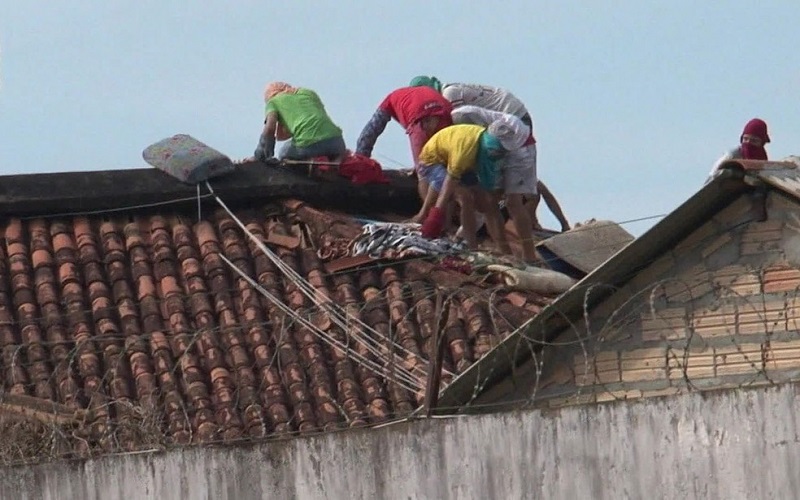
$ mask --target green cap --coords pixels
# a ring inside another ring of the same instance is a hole
[[[442,88],[442,83],[438,79],[434,77],[424,76],[417,76],[411,80],[409,86],[414,87],[422,86],[426,86],[432,88],[438,92],[441,92]]]

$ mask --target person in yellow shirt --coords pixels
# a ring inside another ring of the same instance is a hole
[[[459,124],[444,128],[432,136],[424,146],[419,157],[419,175],[429,186],[424,198],[423,206],[416,218],[423,221],[422,233],[425,238],[437,238],[443,233],[445,220],[445,207],[454,194],[460,205],[461,221],[464,228],[464,237],[469,248],[477,248],[476,208],[487,215],[487,228],[494,241],[501,245],[504,241],[502,217],[497,204],[492,202],[491,192],[497,189],[499,161],[506,153],[520,148],[527,139],[528,131],[526,126],[510,122],[519,119],[510,115],[505,115],[487,127],[471,124]],[[511,249],[500,248],[505,252]]]

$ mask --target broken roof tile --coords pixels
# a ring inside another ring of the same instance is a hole
[[[347,215],[318,209],[302,202],[290,201],[238,212],[250,236],[223,210],[195,222],[178,212],[114,217],[11,219],[6,222],[0,254],[0,379],[4,392],[51,402],[84,413],[72,444],[75,453],[137,449],[154,442],[184,444],[322,431],[379,423],[411,413],[423,402],[429,360],[434,352],[437,294],[450,297],[444,331],[443,385],[461,373],[547,300],[524,293],[488,294],[469,277],[418,259],[400,262],[322,262],[324,242],[344,242],[358,235],[362,227]],[[277,263],[264,254],[250,235],[276,253]],[[283,265],[305,280],[302,284],[282,270]]]

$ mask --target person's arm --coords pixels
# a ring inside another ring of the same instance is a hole
[[[429,211],[421,228],[421,233],[424,238],[434,239],[440,237],[444,230],[445,222],[446,206],[453,194],[458,183],[458,179],[455,178],[448,173],[444,180],[442,188],[438,195],[435,205]]]
[[[424,147],[420,157],[420,162],[425,162],[429,160],[439,160],[438,163],[446,165],[447,173],[435,204],[430,210],[422,227],[422,235],[427,238],[436,238],[440,236],[444,229],[447,202],[451,199],[463,173],[474,167],[474,159],[472,162],[465,151],[458,148],[440,150],[436,135]]]
[[[457,182],[450,174],[448,168],[448,174],[445,178],[440,192],[436,195],[432,184],[428,189],[427,196],[420,214],[424,219],[421,230],[423,236],[427,238],[438,238],[444,230],[446,217],[446,201],[451,197]],[[420,153],[419,160],[420,165],[443,165],[447,168],[448,156],[444,150],[440,148],[439,138],[436,134],[432,139],[427,142]],[[433,196],[437,196],[432,206]]]
[[[273,112],[268,112],[264,127],[258,145],[255,151],[255,159],[263,161],[274,156],[275,142],[275,136],[278,122],[277,113]]]
[[[275,137],[277,141],[283,141],[288,140],[292,138],[292,134],[283,125],[279,120],[277,123]]]
[[[504,113],[495,111],[480,107],[471,105],[465,105],[454,109],[451,113],[451,116],[454,124],[466,123],[479,125],[487,127],[493,122],[503,117]]]
[[[419,154],[417,164],[414,169],[419,168],[418,175],[418,186],[420,190],[420,196],[423,202],[419,212],[412,218],[412,222],[417,222],[421,223],[425,221],[430,211],[434,206],[438,198],[438,193],[425,179],[421,169],[428,168],[432,168],[438,165],[446,164],[446,159],[440,153],[436,136],[433,136],[422,148]]]
[[[454,177],[448,173],[443,183],[442,189],[438,196],[435,207],[443,210],[446,204],[452,196],[459,181]]]
[[[549,209],[557,219],[561,225],[562,231],[566,231],[570,230],[570,226],[556,198],[542,181],[538,181],[537,187],[539,192],[540,193]]]
[[[726,153],[716,161],[711,170],[705,182],[706,183],[710,182],[718,173],[720,166],[727,161],[737,158],[735,154],[736,150],[733,150]]]
[[[382,109],[377,109],[362,131],[357,141],[356,153],[365,156],[370,157],[376,141],[379,136],[380,136],[391,119],[390,113]]]
[[[456,108],[467,104],[464,97],[464,84],[452,83],[454,84],[448,84],[444,86],[441,92],[442,96],[450,102],[454,108]]]

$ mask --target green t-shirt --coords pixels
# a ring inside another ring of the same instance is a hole
[[[310,89],[300,88],[294,93],[281,93],[268,100],[266,107],[266,113],[275,112],[284,128],[291,133],[295,145],[299,147],[306,147],[319,141],[342,136],[342,131],[329,117],[318,95]]]

